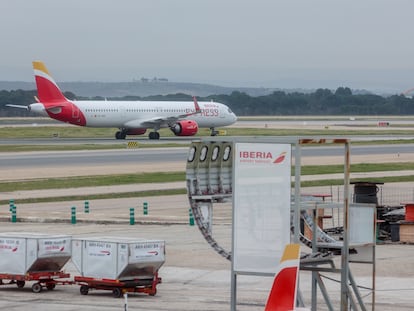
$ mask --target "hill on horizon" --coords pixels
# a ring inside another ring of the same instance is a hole
[[[295,88],[290,89],[255,87],[226,87],[208,84],[179,82],[171,82],[151,81],[147,82],[137,81],[132,82],[57,82],[63,92],[71,92],[80,97],[112,97],[137,96],[144,97],[160,95],[183,94],[194,96],[206,97],[212,95],[229,95],[235,91],[242,92],[253,97],[262,96],[266,96],[276,91],[283,91],[287,93],[292,93],[296,92],[308,94],[314,92],[316,89],[305,89]],[[21,89],[24,90],[36,90],[35,82],[11,81],[0,81],[0,90],[4,90],[8,91]],[[354,95],[361,94],[373,94],[366,90],[352,90]]]
[[[181,93],[197,96],[205,97],[211,95],[228,95],[235,91],[243,92],[251,96],[259,96],[268,95],[276,91],[281,91],[281,89],[275,88],[224,87],[215,85],[196,83],[148,81],[150,82],[135,81],[133,82],[57,82],[59,86],[64,92],[68,91],[82,97],[93,97],[97,96],[106,97],[113,97],[136,96],[144,97],[158,95],[165,95]],[[0,90],[4,90],[8,91],[20,89],[25,90],[36,90],[35,82],[7,81],[0,81]],[[311,90],[295,90],[308,93]]]

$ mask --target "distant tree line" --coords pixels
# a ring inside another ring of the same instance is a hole
[[[209,101],[212,100],[220,102],[227,105],[239,116],[249,116],[266,115],[279,116],[286,115],[290,116],[299,115],[414,115],[414,99],[406,97],[402,95],[394,95],[387,97],[372,94],[356,95],[352,94],[351,88],[346,87],[338,87],[335,92],[328,89],[318,89],[312,93],[290,92],[277,91],[265,96],[252,97],[245,93],[236,91],[228,95],[214,95],[203,98],[199,98],[199,101],[205,100]],[[0,91],[0,117],[32,116],[30,113],[23,109],[15,109],[6,107],[7,104],[24,105],[28,105],[34,102],[35,91],[13,90],[15,91]],[[127,96],[120,98],[106,98],[110,100],[185,100],[192,101],[191,95],[179,94],[152,96],[145,97]],[[105,99],[101,97],[87,98],[78,97],[74,94],[70,92],[65,92],[65,96],[70,99]]]

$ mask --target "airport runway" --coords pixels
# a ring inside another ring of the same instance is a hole
[[[150,164],[165,163],[165,162],[185,164],[187,156],[188,147],[178,147],[176,148],[124,149],[114,150],[76,151],[53,151],[0,153],[0,170],[9,169],[7,170],[37,167],[47,168],[53,166],[59,166],[80,167],[101,165],[105,166],[122,165]],[[414,153],[414,144],[399,144],[395,145],[373,145],[371,146],[351,145],[351,156],[401,155]],[[302,152],[302,157],[330,157],[343,156],[344,152],[343,146],[321,146],[317,147],[303,147]]]

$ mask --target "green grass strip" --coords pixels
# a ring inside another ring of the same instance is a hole
[[[185,172],[157,172],[155,173],[123,174],[88,176],[83,176],[59,178],[53,178],[29,180],[24,181],[0,182],[0,187],[3,192],[16,191],[47,189],[62,189],[69,188],[92,187],[102,186],[121,185],[145,183],[157,183],[168,182],[185,181]]]
[[[53,202],[76,201],[124,198],[133,198],[157,196],[183,195],[187,193],[186,188],[180,188],[176,189],[154,190],[119,193],[111,193],[87,195],[80,195],[56,197],[36,198],[23,199],[16,201],[16,205],[20,204]],[[339,186],[343,185],[343,179],[331,179],[327,180],[305,181],[301,182],[301,187],[310,187],[333,186]],[[414,174],[409,176],[398,176],[375,178],[375,182],[391,183],[396,182],[414,182]],[[368,181],[372,182],[374,178],[360,178],[357,180],[350,180],[353,181]],[[8,200],[1,200],[0,205],[8,205]]]
[[[184,188],[179,189],[152,190],[144,191],[129,192],[117,193],[94,194],[90,195],[80,195],[68,196],[56,197],[34,198],[23,199],[19,200],[15,200],[15,205],[22,204],[42,203],[53,202],[77,201],[94,200],[106,199],[129,198],[149,197],[158,196],[166,196],[186,194],[188,191]],[[8,205],[10,201],[6,200],[0,200],[0,205]]]
[[[128,141],[124,141],[123,143],[113,144],[70,144],[30,145],[0,145],[0,152],[20,152],[43,151],[67,151],[90,150],[105,150],[128,149],[127,145]],[[181,147],[185,147],[190,145],[190,141],[188,144],[176,143],[159,143],[155,144],[147,143],[138,143],[138,147],[136,149],[160,148]]]
[[[3,192],[18,191],[46,189],[59,189],[102,186],[121,185],[148,183],[158,183],[184,181],[186,176],[185,172],[156,172],[152,173],[128,174],[85,176],[58,178],[36,179],[32,180],[20,181],[0,182],[0,186]],[[351,165],[351,172],[355,173],[360,172],[395,171],[414,170],[414,163],[363,163]],[[302,175],[313,175],[328,174],[343,173],[343,165],[324,165],[318,166],[313,165],[309,166],[303,166],[301,170]]]

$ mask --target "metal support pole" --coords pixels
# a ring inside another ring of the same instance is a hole
[[[124,294],[124,311],[128,311],[128,294],[126,291]]]
[[[232,270],[231,283],[231,311],[236,311],[237,307],[236,305],[237,299],[237,274],[233,271]]]
[[[341,255],[341,311],[348,311],[348,306],[349,288],[348,289],[349,280],[348,282],[349,276],[349,200],[350,168],[350,148],[349,141],[346,141],[345,144],[344,180],[344,199],[343,222],[343,245]]]
[[[367,311],[361,296],[360,292],[351,272],[350,270],[349,273],[349,277],[350,283],[354,292],[356,298],[358,302],[361,309],[361,311]]]
[[[312,254],[316,254],[317,252],[317,204],[316,202],[313,210],[312,211],[313,215],[312,234]],[[317,294],[318,276],[318,272],[316,271],[312,271],[312,280],[311,284],[312,300],[312,311],[317,311]]]
[[[300,233],[300,202],[301,184],[300,186],[301,180],[300,181],[301,171],[301,146],[299,142],[297,141],[295,145],[295,191],[294,220],[293,218],[294,224],[294,243],[300,243],[299,237]]]
[[[329,311],[334,311],[334,308],[332,304],[328,295],[328,292],[322,280],[319,272],[317,272],[317,282],[318,284],[325,301],[326,304]]]

